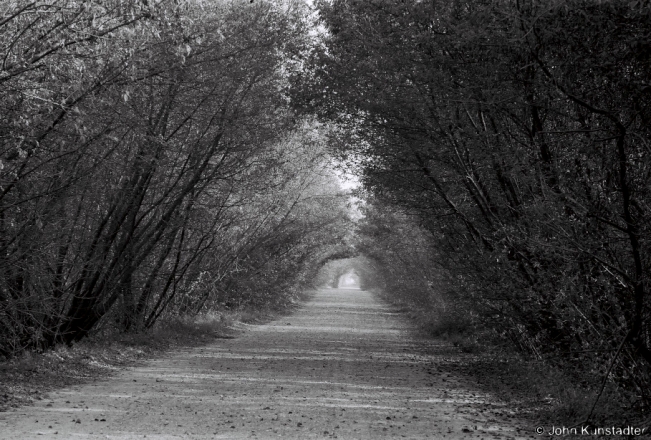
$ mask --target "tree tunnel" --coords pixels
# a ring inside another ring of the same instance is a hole
[[[341,289],[360,289],[360,278],[354,270],[352,270],[340,276],[339,275],[337,287]]]

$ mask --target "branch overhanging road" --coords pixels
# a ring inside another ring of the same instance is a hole
[[[246,332],[235,339],[219,341],[209,346],[182,351],[121,373],[108,380],[58,391],[33,406],[0,415],[0,437],[4,439],[84,438],[113,439],[266,439],[270,438],[293,439],[331,438],[354,439],[410,438],[517,439],[531,438],[525,428],[499,416],[506,408],[504,404],[477,390],[462,379],[436,370],[437,363],[453,361],[458,354],[450,345],[414,339],[409,325],[396,311],[367,292],[353,289],[323,289],[294,314],[264,325],[249,326]]]

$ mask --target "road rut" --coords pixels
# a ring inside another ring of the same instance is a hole
[[[333,438],[348,439],[438,438],[455,439],[531,439],[523,425],[503,415],[509,412],[504,404],[476,389],[468,382],[437,368],[443,362],[453,362],[458,353],[449,344],[415,338],[409,323],[389,305],[383,303],[368,292],[354,289],[323,289],[293,314],[264,325],[248,326],[246,331],[235,339],[221,340],[209,346],[180,351],[121,373],[107,380],[53,392],[48,398],[33,405],[0,415],[0,437],[4,439],[82,438],[121,439],[266,439],[270,438],[293,439]]]

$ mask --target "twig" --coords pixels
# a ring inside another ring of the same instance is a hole
[[[630,329],[625,336],[619,346],[613,358],[610,363],[609,367],[604,377],[601,385],[600,390],[596,397],[591,409],[588,415],[583,423],[587,424],[592,416],[595,408],[605,388],[605,386],[616,361],[631,333],[633,329]]]

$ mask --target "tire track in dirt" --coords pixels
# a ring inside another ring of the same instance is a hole
[[[523,426],[504,419],[505,405],[477,390],[460,378],[441,372],[436,366],[455,361],[458,352],[447,344],[412,338],[410,325],[392,308],[364,291],[349,289],[323,289],[292,315],[264,325],[247,326],[247,331],[235,339],[220,341],[209,346],[179,352],[124,372],[108,380],[58,391],[34,405],[0,415],[0,437],[4,439],[83,438],[96,439],[173,439],[186,438],[209,439],[311,439],[315,438],[366,439],[398,438],[495,439],[531,438]]]

